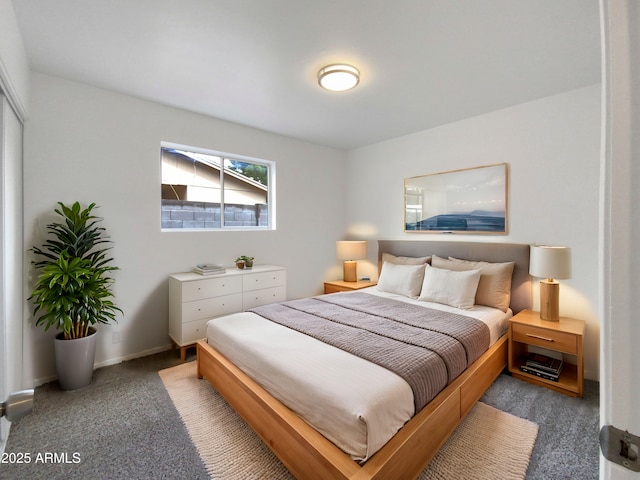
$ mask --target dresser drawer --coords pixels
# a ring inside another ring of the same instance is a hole
[[[206,319],[240,311],[242,308],[242,293],[209,298],[204,300],[199,300],[182,303],[182,321],[185,323],[200,319]]]
[[[182,302],[188,302],[213,297],[227,295],[242,292],[242,278],[235,276],[225,276],[218,278],[214,278],[185,282],[182,285]]]
[[[278,302],[282,302],[286,300],[286,286],[280,286],[278,287],[268,288],[244,293],[243,304],[243,309],[245,310],[259,306]]]
[[[528,325],[513,323],[512,328],[513,341],[519,342],[551,349],[555,351],[572,354],[577,354],[578,350],[578,337],[570,333],[546,329]]]
[[[182,345],[190,344],[194,343],[199,340],[206,338],[206,326],[208,319],[199,320],[183,324],[182,331]]]
[[[278,270],[274,271],[249,274],[243,276],[243,288],[244,292],[286,285],[286,272],[283,270]]]

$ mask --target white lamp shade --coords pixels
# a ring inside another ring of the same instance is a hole
[[[362,259],[366,258],[367,252],[367,241],[336,241],[337,256],[338,260],[355,260]]]
[[[529,274],[535,277],[551,279],[566,279],[571,278],[571,259],[570,248],[566,247],[546,246],[531,246],[530,257],[530,263]]]

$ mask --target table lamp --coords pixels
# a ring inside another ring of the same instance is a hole
[[[566,247],[546,246],[532,246],[530,254],[530,266],[529,271],[530,275],[545,279],[540,281],[540,319],[550,321],[559,321],[559,284],[555,279],[567,279],[571,277],[571,265],[570,248]]]
[[[366,258],[367,250],[366,251],[367,241],[336,241],[337,258],[344,261],[343,274],[343,280],[346,282],[357,282],[357,264],[356,260]]]

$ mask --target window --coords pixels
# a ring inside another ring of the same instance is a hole
[[[407,225],[417,223],[423,219],[422,204],[423,206],[423,190],[419,188],[410,186],[405,186],[405,214],[406,218],[405,221]]]
[[[162,180],[161,198],[162,212],[162,229],[275,229],[273,202],[275,166],[273,162],[172,144],[162,143],[161,148]]]

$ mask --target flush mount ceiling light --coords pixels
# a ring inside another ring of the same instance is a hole
[[[359,77],[360,73],[358,69],[350,65],[344,64],[334,64],[323,67],[318,73],[318,82],[321,87],[331,91],[344,91],[354,88],[359,82]]]

